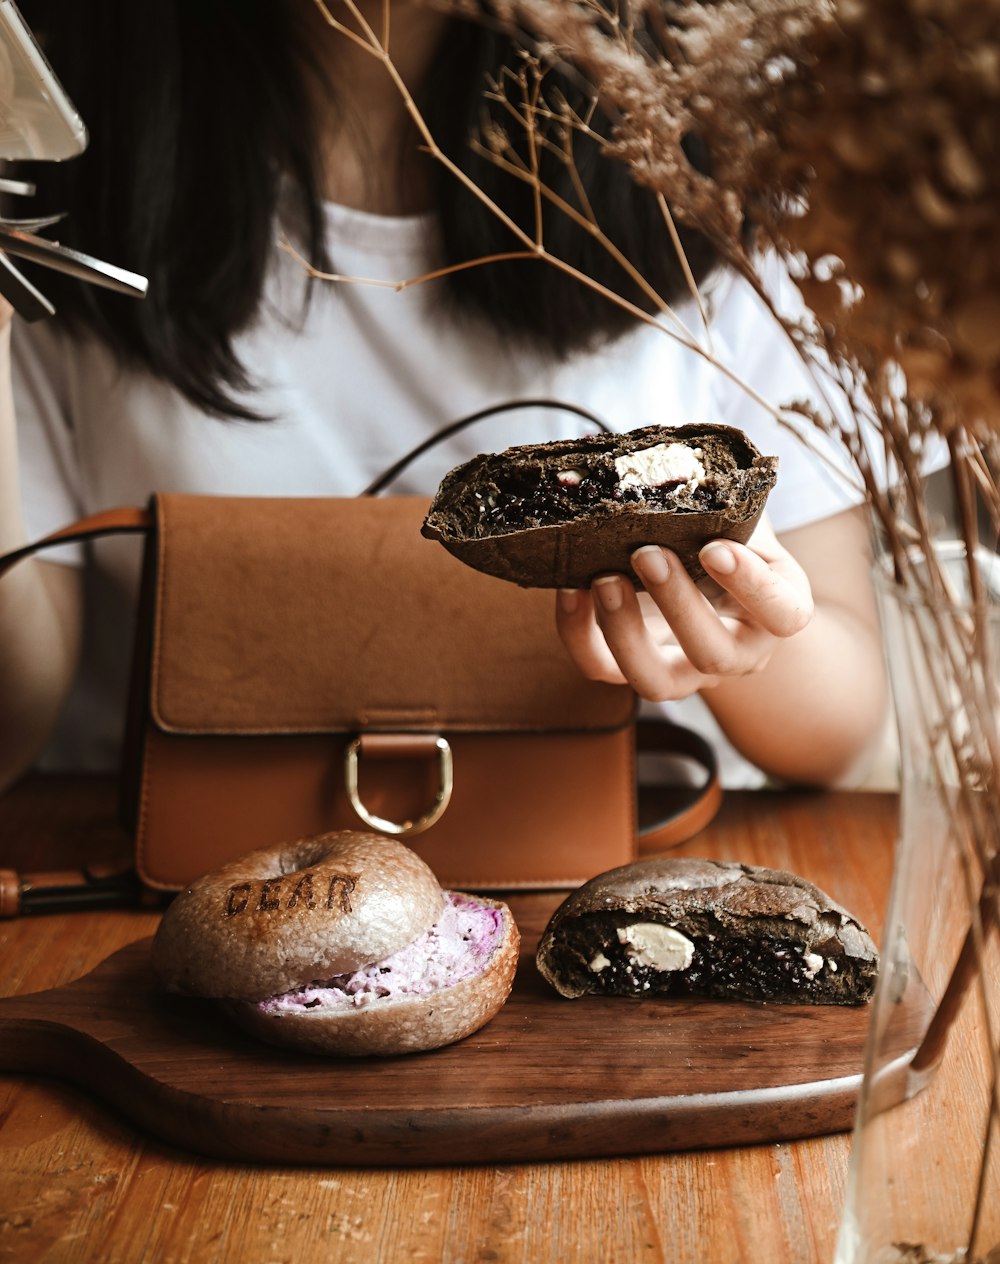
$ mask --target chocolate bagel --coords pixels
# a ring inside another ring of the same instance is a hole
[[[403,1053],[434,1048],[469,1035],[493,1016],[510,994],[520,939],[508,907],[500,902],[443,891],[429,867],[406,845],[378,834],[339,831],[248,854],[197,880],[176,897],[163,916],[153,943],[153,967],[167,989],[218,999],[233,1018],[254,1035],[269,1042],[309,1052],[346,1055]]]
[[[636,997],[693,996],[772,1002],[855,1005],[865,1003],[873,994],[880,958],[868,933],[854,917],[808,880],[787,872],[734,863],[675,857],[640,861],[600,874],[569,896],[554,913],[540,941],[535,961],[543,977],[562,995],[573,999],[589,994]]]
[[[501,453],[480,455],[449,472],[443,479],[422,527],[423,536],[437,541],[470,567],[529,588],[587,587],[596,575],[612,571],[626,574],[640,586],[630,564],[631,553],[645,544],[660,544],[673,550],[694,579],[705,576],[697,555],[707,541],[722,537],[745,543],[759,519],[777,476],[777,458],[762,455],[742,432],[730,426],[693,424],[673,428],[654,425],[619,435],[602,434],[511,448]]]

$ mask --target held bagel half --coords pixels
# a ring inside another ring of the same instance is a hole
[[[630,565],[631,554],[642,545],[658,544],[671,548],[695,580],[705,576],[697,554],[710,539],[724,537],[745,543],[758,521],[777,476],[777,458],[762,455],[742,432],[726,425],[693,424],[676,427],[650,426],[619,435],[602,434],[511,448],[497,454],[480,455],[446,474],[423,522],[422,535],[435,540],[470,567],[526,587],[586,587],[600,572],[621,572],[640,584]]]
[[[315,1053],[351,1055],[404,1053],[430,1049],[461,1039],[487,1022],[504,1003],[512,985],[519,945],[518,931],[508,908],[500,902],[443,891],[429,867],[406,845],[376,834],[340,831],[250,853],[197,880],[174,900],[163,917],[152,946],[154,970],[167,988],[222,1000],[228,1013],[252,1034],[268,1042]]]

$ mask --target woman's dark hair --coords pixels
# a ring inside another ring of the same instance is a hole
[[[304,248],[316,267],[327,268],[318,145],[310,123],[309,48],[299,24],[299,7],[279,0],[21,0],[20,6],[90,131],[86,154],[63,164],[23,164],[20,173],[38,186],[30,211],[8,205],[10,214],[68,212],[56,235],[61,242],[147,276],[150,293],[139,302],[47,272],[37,280],[71,330],[89,329],[120,357],[168,381],[206,411],[222,416],[252,417],[233,395],[253,382],[234,350],[233,337],[252,320],[260,303],[282,178],[289,176],[300,194]],[[487,318],[502,336],[529,339],[560,357],[616,336],[635,323],[626,311],[545,262],[517,261],[456,271],[446,282],[451,303]],[[473,152],[469,142],[485,118],[484,87],[503,65],[517,66],[517,54],[507,37],[475,22],[453,21],[427,81],[434,89],[420,105],[442,149],[518,223],[532,232],[535,210],[530,188]],[[600,158],[596,145],[577,138],[574,161],[602,229],[666,299],[677,299],[686,285],[653,195],[634,184],[624,165]],[[447,264],[518,249],[513,233],[439,165],[434,188]],[[544,232],[548,249],[592,278],[651,311],[651,306],[606,251],[556,207],[546,206]],[[691,233],[683,241],[695,277],[702,278],[716,261],[706,241]],[[547,155],[542,180],[571,202],[576,200],[569,174],[557,157]],[[551,79],[571,102],[583,108],[587,93],[572,81]]]

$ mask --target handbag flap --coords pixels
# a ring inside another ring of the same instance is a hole
[[[557,637],[551,591],[526,590],[469,569],[419,532],[429,502],[421,498],[251,498],[170,494],[157,497],[156,592],[151,659],[150,704],[154,721],[164,730],[177,733],[256,734],[386,731],[548,731],[617,728],[632,720],[635,696],[628,687],[584,681]]]

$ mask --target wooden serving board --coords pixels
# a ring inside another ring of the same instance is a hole
[[[166,995],[158,989],[150,965],[150,938],[124,947],[83,978],[54,990],[0,1000],[0,1069],[44,1073],[67,1079],[115,1106],[140,1128],[179,1147],[227,1159],[334,1165],[415,1165],[518,1161],[668,1151],[794,1139],[849,1129],[860,1084],[869,1007],[856,1008],[597,998],[568,1001],[556,995],[534,969],[533,950],[556,899],[535,896],[509,900],[522,932],[523,951],[512,997],[492,1023],[462,1042],[434,1052],[389,1059],[325,1059],[270,1049],[238,1031],[208,1002]]]

